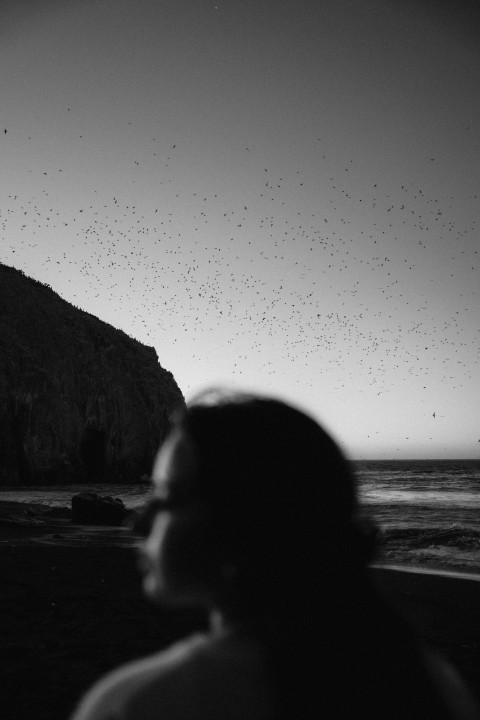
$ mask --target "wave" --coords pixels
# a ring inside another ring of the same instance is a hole
[[[391,547],[396,544],[404,550],[423,548],[431,548],[437,546],[466,550],[470,549],[480,551],[480,529],[458,525],[453,525],[449,527],[394,527],[380,529],[378,536],[378,543],[380,547]]]
[[[383,528],[378,535],[376,560],[383,564],[387,563],[450,571],[474,573],[480,574],[480,529],[461,525],[451,525],[447,527],[397,527]]]

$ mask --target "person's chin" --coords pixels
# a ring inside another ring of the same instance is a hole
[[[183,596],[183,594],[167,585],[162,579],[151,573],[146,573],[143,578],[143,590],[146,597],[151,601],[158,604],[163,604],[172,606],[176,606],[190,604]]]
[[[144,573],[142,581],[143,591],[146,597],[150,600],[154,602],[162,602],[166,600],[165,595],[165,590],[162,583],[153,574],[149,573]]]

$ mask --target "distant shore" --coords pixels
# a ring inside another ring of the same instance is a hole
[[[85,528],[73,526],[69,518],[46,512],[44,507],[0,501],[0,570],[3,580],[0,595],[0,633],[5,661],[2,670],[0,705],[8,716],[20,720],[43,717],[53,720],[67,720],[80,696],[100,675],[126,661],[165,647],[176,639],[205,626],[206,620],[199,611],[174,612],[154,607],[144,599],[136,566],[135,540],[126,528]],[[372,574],[387,599],[407,617],[420,635],[437,647],[455,664],[474,690],[480,689],[480,585],[478,577],[401,568],[373,567]]]

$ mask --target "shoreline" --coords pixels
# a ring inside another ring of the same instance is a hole
[[[71,509],[66,506],[60,507],[41,504],[0,499],[0,547],[11,542],[28,545],[32,543],[51,544],[70,546],[75,546],[95,544],[100,546],[137,547],[141,540],[131,532],[128,521],[122,526],[90,525],[74,524],[71,520]],[[460,570],[440,566],[433,568],[427,566],[404,563],[393,563],[389,560],[382,561],[378,558],[369,565],[375,572],[376,569],[422,575],[440,576],[453,579],[480,582],[480,570]]]
[[[473,572],[459,571],[449,569],[435,568],[429,568],[425,566],[417,566],[405,564],[394,564],[375,562],[369,566],[374,570],[383,570],[408,573],[423,575],[441,576],[442,577],[460,580],[467,580],[475,582],[480,582],[480,573]]]
[[[68,547],[96,545],[106,547],[137,547],[140,540],[131,533],[128,523],[122,526],[92,525],[82,525],[73,523],[71,519],[71,510],[67,507],[61,508],[31,503],[25,503],[14,501],[0,500],[0,547],[12,544],[19,545],[45,544]]]

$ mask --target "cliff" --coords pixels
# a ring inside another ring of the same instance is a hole
[[[0,264],[0,485],[52,484],[62,482],[122,481],[139,480],[142,474],[149,473],[156,449],[168,430],[172,411],[185,400],[171,373],[161,367],[155,349],[143,345],[120,331],[66,302],[49,287],[24,275],[22,271]]]

